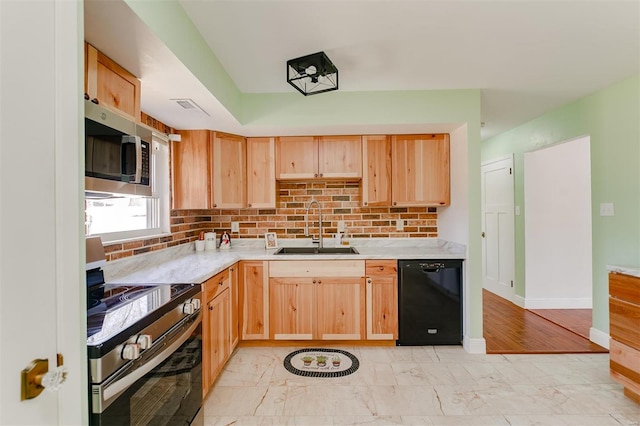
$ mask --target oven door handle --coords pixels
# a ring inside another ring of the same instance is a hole
[[[94,412],[101,413],[127,389],[138,380],[163,362],[185,342],[190,338],[192,334],[201,323],[201,313],[198,311],[197,319],[182,332],[172,341],[163,341],[159,344],[166,347],[160,352],[156,351],[154,356],[138,367],[133,371],[121,378],[115,378],[100,385],[94,385],[93,397],[94,397]],[[96,396],[99,400],[95,400]],[[185,327],[184,322],[182,327]]]

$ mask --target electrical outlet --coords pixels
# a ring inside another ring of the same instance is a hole
[[[340,232],[345,232],[345,227],[346,229],[345,222],[343,221],[338,221],[337,227],[337,231]]]
[[[614,204],[612,203],[600,203],[600,216],[614,216]]]
[[[404,220],[399,219],[397,220],[396,221],[396,230],[399,231],[403,231],[404,229]]]
[[[239,222],[231,222],[231,232],[239,232]]]

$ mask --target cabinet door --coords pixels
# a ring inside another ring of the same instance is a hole
[[[85,91],[91,99],[97,99],[101,105],[106,106],[133,118],[136,122],[140,122],[140,81],[132,74],[87,43],[85,49]]]
[[[318,163],[318,151],[316,138],[312,137],[279,137],[276,141],[276,178],[284,180],[287,179],[308,179],[317,177],[318,173],[317,165]]]
[[[213,191],[213,208],[243,208],[246,204],[246,142],[244,137],[217,132],[213,132],[213,165],[212,169]]]
[[[364,339],[365,322],[363,313],[365,301],[363,281],[362,277],[346,278],[317,278],[317,338],[324,340],[359,340]]]
[[[361,136],[322,136],[318,138],[318,153],[319,157],[318,170],[318,177],[329,178],[360,178],[362,175],[362,153]]]
[[[449,134],[433,134],[431,135],[400,135],[392,136],[392,197],[394,206],[407,206],[416,205],[437,206],[448,205],[450,201],[449,148]]]
[[[230,337],[231,351],[233,351],[239,342],[239,263],[229,268],[229,284],[231,304],[230,307],[230,313],[231,317],[230,321]]]
[[[211,188],[211,150],[210,131],[206,130],[178,131],[182,138],[181,142],[172,142],[171,150],[172,182],[172,209],[208,209],[212,207]]]
[[[366,263],[366,305],[367,339],[372,340],[396,340],[398,336],[398,307],[397,260],[368,260]]]
[[[362,200],[363,206],[387,206],[391,205],[391,145],[389,136],[362,136],[362,143],[363,168],[362,181]]]
[[[247,138],[246,142],[247,146],[247,206],[254,208],[276,208],[276,202],[275,155],[275,138]]]
[[[207,336],[211,339],[211,370],[210,385],[212,385],[222,369],[230,354],[230,290],[226,287],[222,292],[215,297],[208,305],[209,313],[211,335]]]
[[[242,313],[240,320],[242,328],[242,340],[264,340],[269,339],[269,291],[268,262],[264,261],[242,261],[240,264],[240,276],[242,291],[241,299]]]
[[[315,302],[316,284],[313,278],[271,278],[269,282],[270,296],[270,334],[272,339],[279,340],[312,340],[314,335],[314,318],[316,317]]]

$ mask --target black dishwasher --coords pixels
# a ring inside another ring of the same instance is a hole
[[[396,343],[398,346],[405,345],[456,345],[461,344],[462,338],[462,260],[454,259],[446,260],[398,260],[399,290],[399,337]]]

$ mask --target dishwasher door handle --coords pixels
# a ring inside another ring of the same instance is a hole
[[[438,272],[442,269],[445,268],[445,264],[441,263],[421,263],[419,265],[425,274],[426,273]]]

